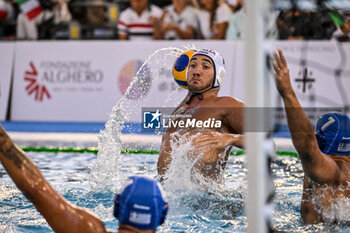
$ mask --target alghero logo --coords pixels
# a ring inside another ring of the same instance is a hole
[[[29,67],[25,72],[24,81],[28,83],[25,88],[28,95],[34,95],[34,99],[37,101],[43,101],[46,99],[50,99],[58,95],[65,96],[65,98],[73,93],[83,94],[84,93],[103,92],[104,90],[103,86],[104,76],[104,72],[100,69],[93,68],[93,62],[89,60],[67,60],[63,61],[59,60],[41,60],[39,63],[29,62]]]
[[[30,64],[30,69],[25,71],[25,75],[24,80],[28,83],[25,88],[26,91],[29,96],[35,93],[34,98],[37,101],[43,101],[43,100],[45,97],[49,99],[51,98],[51,96],[45,85],[40,84],[38,81],[38,74],[37,70],[35,66],[31,61]]]
[[[165,111],[163,114],[160,109],[154,110],[147,110],[142,110],[142,129],[146,131],[163,130],[169,128],[208,128],[206,129],[215,128],[221,128],[222,124],[221,120],[217,120],[214,118],[210,118],[203,120],[195,118],[188,114],[179,114],[167,113],[169,109],[161,109]]]

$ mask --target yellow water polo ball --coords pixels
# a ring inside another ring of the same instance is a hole
[[[188,89],[187,82],[187,70],[189,66],[190,61],[192,56],[196,51],[197,50],[188,50],[183,52],[177,57],[173,66],[173,75],[174,79],[179,86],[183,88]]]

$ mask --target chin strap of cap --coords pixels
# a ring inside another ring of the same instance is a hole
[[[203,94],[204,93],[211,90],[215,88],[219,88],[217,87],[211,87],[211,88],[200,93],[192,93],[190,97],[186,102],[187,105],[191,103],[192,99],[196,96],[198,96],[199,101],[200,100],[203,100],[204,99]]]

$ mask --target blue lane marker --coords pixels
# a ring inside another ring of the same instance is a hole
[[[68,122],[36,122],[14,121],[2,121],[1,123],[4,128],[8,131],[21,132],[69,132],[92,133],[96,133],[105,128],[104,123],[96,123]]]

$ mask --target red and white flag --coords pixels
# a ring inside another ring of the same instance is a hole
[[[17,0],[17,3],[20,7],[21,11],[25,14],[26,14],[27,18],[30,20],[34,19],[36,17],[42,12],[42,8],[40,2],[37,0]]]
[[[3,1],[0,1],[0,20],[6,20],[8,16],[8,12],[7,3]]]

